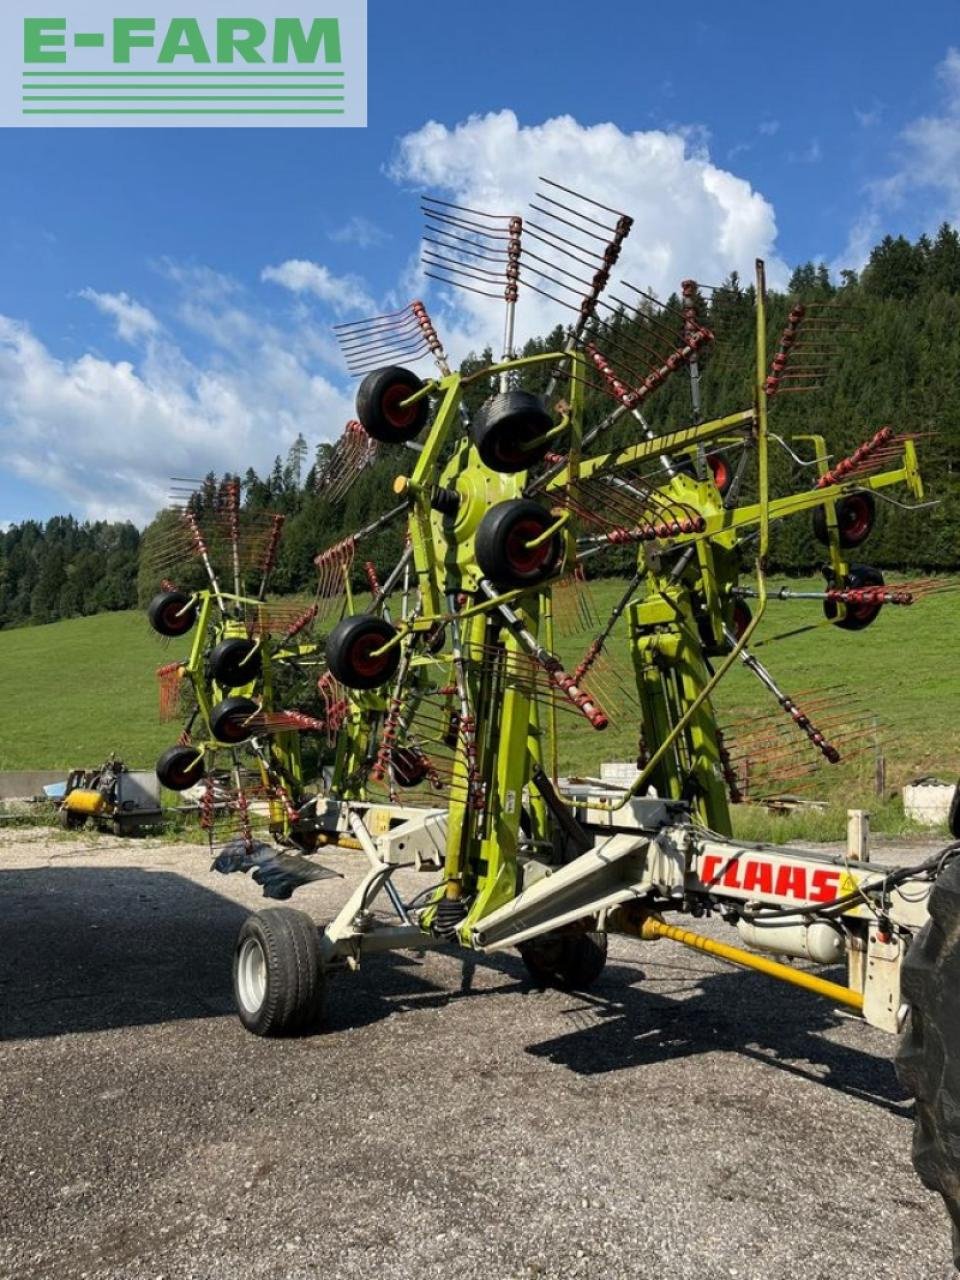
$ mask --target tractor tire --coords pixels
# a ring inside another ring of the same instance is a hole
[[[233,960],[233,989],[240,1021],[251,1034],[263,1037],[276,1037],[303,1034],[313,1029],[321,1020],[325,990],[325,975],[320,951],[318,930],[311,918],[302,912],[288,908],[270,908],[251,915],[240,929]]]
[[[552,429],[555,423],[542,397],[520,390],[512,390],[493,396],[482,405],[470,424],[470,436],[484,465],[495,472],[512,474],[525,470],[543,460],[550,447],[550,441],[533,442]]]
[[[156,775],[162,786],[168,790],[175,792],[181,792],[187,790],[203,779],[206,773],[206,768],[203,754],[192,746],[177,745],[167,749],[157,760],[155,768]]]
[[[959,780],[955,788],[948,815],[948,829],[951,835],[955,839],[960,840],[960,782]]]
[[[895,1063],[901,1083],[915,1097],[916,1111],[913,1144],[913,1164],[922,1183],[929,1189],[940,1193],[952,1222],[954,1259],[960,1267],[960,1020],[957,1016],[957,993],[960,988],[960,859],[952,860],[936,880],[929,900],[930,918],[911,945],[902,968],[902,994],[910,1009]]]
[[[210,655],[209,664],[212,678],[222,689],[232,689],[251,684],[260,676],[262,669],[262,658],[260,648],[255,641],[241,638],[230,638],[222,641],[214,647]]]
[[[839,628],[850,631],[861,631],[873,623],[883,607],[881,603],[840,606],[835,601],[825,600],[823,606],[825,617]],[[848,574],[846,586],[857,589],[867,587],[882,587],[884,583],[883,573],[869,566],[859,565],[852,565]],[[843,617],[838,615],[843,611]]]
[[[181,591],[170,591],[159,594],[153,598],[148,606],[147,613],[150,625],[157,633],[165,637],[174,638],[188,634],[197,619],[197,606],[192,597]]]
[[[225,699],[214,707],[210,714],[210,729],[217,741],[229,745],[236,745],[246,741],[253,736],[255,731],[248,724],[249,719],[259,711],[259,705],[252,699],[238,696]]]
[[[329,671],[342,684],[348,688],[362,690],[377,688],[389,681],[397,671],[401,659],[400,647],[396,645],[377,656],[376,652],[398,634],[389,622],[372,615],[356,615],[342,619],[329,634],[326,644],[326,658]]]
[[[357,416],[368,435],[379,442],[389,444],[402,444],[413,440],[423,429],[429,418],[429,403],[426,397],[409,406],[403,406],[402,402],[421,389],[424,382],[414,373],[397,365],[370,372],[361,382],[357,396]]]
[[[873,494],[867,491],[841,496],[836,503],[839,545],[845,549],[855,549],[866,541],[873,529],[876,519],[876,504]],[[812,529],[815,539],[823,545],[829,545],[829,532],[825,507],[815,507],[812,516]]]
[[[498,586],[508,588],[533,586],[554,575],[562,565],[564,554],[564,539],[558,531],[536,547],[528,547],[527,543],[543,534],[557,520],[550,512],[534,500],[518,498],[501,502],[490,508],[482,518],[475,537],[475,550],[477,562],[483,574]]]
[[[521,943],[518,948],[521,958],[533,980],[542,987],[557,987],[563,990],[583,990],[592,985],[600,976],[606,963],[608,946],[606,933],[569,930],[558,930]]]

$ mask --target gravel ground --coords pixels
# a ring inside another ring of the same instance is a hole
[[[0,1105],[0,1276],[19,1278],[342,1277],[552,1280],[587,1277],[807,1280],[953,1277],[941,1202],[917,1183],[909,1161],[911,1113],[893,1072],[890,1037],[841,1015],[820,1000],[674,947],[614,940],[605,975],[588,997],[537,991],[514,954],[477,967],[447,954],[377,957],[331,987],[326,1033],[296,1042],[262,1042],[244,1032],[232,1012],[228,967],[234,938],[247,912],[265,905],[249,878],[212,876],[203,850],[148,842],[67,838],[33,830],[0,832]],[[343,901],[343,882],[326,881],[298,893],[296,903],[321,922]],[[323,861],[355,879],[358,855],[331,853]]]

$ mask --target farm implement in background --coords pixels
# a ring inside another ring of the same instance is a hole
[[[429,277],[505,302],[502,358],[468,374],[453,369],[423,303],[337,329],[350,371],[362,377],[350,439],[336,455],[346,470],[369,450],[397,458],[396,505],[379,521],[318,554],[318,593],[286,630],[265,601],[270,554],[265,554],[258,593],[221,590],[198,518],[187,503],[180,529],[209,576],[202,592],[167,590],[150,608],[157,630],[196,627],[192,655],[175,669],[190,682],[194,704],[184,737],[157,766],[168,787],[212,777],[214,759],[225,750],[224,802],[201,804],[221,870],[251,870],[273,898],[321,875],[324,844],[358,848],[368,865],[336,917],[320,932],[305,913],[277,907],[251,916],[240,933],[233,972],[241,1021],[259,1036],[303,1031],[319,1020],[325,980],[381,950],[458,947],[480,956],[516,946],[535,981],[582,989],[602,973],[609,932],[673,941],[819,994],[890,1033],[905,1032],[899,1069],[918,1101],[917,1169],[960,1222],[950,1124],[960,1108],[950,989],[960,967],[960,843],[912,870],[733,840],[730,809],[751,785],[741,765],[760,765],[768,789],[817,761],[833,767],[857,741],[834,690],[801,697],[758,656],[757,629],[768,608],[810,611],[848,640],[923,592],[887,585],[879,571],[858,560],[882,502],[919,506],[924,498],[914,432],[880,425],[845,457],[834,458],[819,432],[784,440],[769,427],[779,396],[814,389],[827,376],[832,337],[853,321],[841,308],[794,305],[783,333],[769,343],[763,263],[756,263],[754,336],[743,400],[707,415],[713,336],[701,285],[685,280],[676,306],[614,277],[632,219],[546,179],[527,218],[425,200],[424,270]],[[615,716],[636,726],[637,774],[622,788],[559,776],[559,739],[571,718],[601,734]],[[771,530],[798,516],[809,520],[826,558],[821,592],[770,591],[766,582]],[[569,315],[564,345],[523,357],[516,352],[517,306],[526,287]],[[735,666],[748,671],[772,715],[721,730],[713,695]],[[386,521],[405,525],[405,550],[388,572],[367,566],[368,599],[354,589],[357,546]],[[586,577],[607,554],[635,548],[635,571],[608,617],[598,617]],[[230,493],[211,513],[228,563],[242,565],[239,504]],[[689,378],[690,408],[655,428],[648,406],[664,384]],[[808,482],[789,492],[774,491],[772,451],[782,451]],[[327,742],[334,758],[307,786],[301,760],[310,741]],[[431,886],[406,902],[392,879],[401,866],[433,875]],[[715,914],[737,931],[735,944],[719,943],[687,926]],[[556,651],[558,634],[583,636],[580,660],[563,665]],[[845,983],[783,961],[848,966]],[[307,677],[306,685],[281,697],[283,671]],[[424,378],[407,366],[429,357],[435,369]],[[748,735],[763,720],[762,749]]]

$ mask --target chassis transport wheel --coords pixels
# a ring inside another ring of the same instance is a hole
[[[239,1017],[246,1029],[259,1036],[279,1036],[303,1033],[315,1027],[321,1018],[325,984],[317,927],[306,913],[288,908],[272,908],[250,915],[240,930],[233,959],[233,988]]]
[[[389,681],[397,670],[401,656],[399,644],[381,653],[376,652],[398,635],[392,625],[385,620],[372,615],[356,615],[342,619],[329,634],[326,644],[326,657],[329,670],[340,683],[351,689],[373,689]]]
[[[876,503],[872,493],[865,491],[840,497],[836,502],[836,510],[839,543],[842,548],[852,549],[860,546],[872,532],[876,518]],[[812,529],[814,536],[822,545],[829,545],[829,534],[825,508],[818,507],[813,510]]]
[[[357,396],[357,416],[369,436],[382,443],[402,444],[413,440],[425,426],[429,417],[429,403],[426,397],[406,407],[403,402],[422,388],[424,382],[414,373],[397,365],[371,372],[361,382]]]
[[[606,963],[608,946],[607,933],[558,930],[519,944],[519,953],[531,977],[541,986],[552,986],[567,990],[582,990],[592,985],[599,977]]]
[[[178,792],[185,791],[202,780],[206,773],[204,756],[196,747],[177,745],[167,749],[158,759],[155,768],[156,775],[162,786],[171,791]]]
[[[484,403],[471,422],[470,435],[483,463],[492,470],[502,473],[515,473],[529,468],[542,460],[549,449],[551,443],[546,439],[535,445],[531,443],[549,431],[555,424],[542,398],[522,390],[511,390],[494,396]]]
[[[215,646],[210,655],[210,671],[213,678],[223,689],[231,689],[250,684],[258,678],[262,669],[261,651],[255,641],[238,637],[224,640]]]
[[[260,709],[258,703],[249,698],[237,696],[225,699],[214,707],[210,714],[210,728],[213,735],[219,742],[231,745],[235,745],[248,740],[255,732],[248,722]]]
[[[509,499],[491,507],[480,522],[475,539],[476,559],[484,575],[502,587],[522,587],[535,585],[551,576],[560,568],[564,554],[563,536],[558,531],[536,546],[529,546],[556,522],[556,516],[538,503],[529,499]]]
[[[849,604],[843,607],[830,600],[826,600],[823,605],[824,613],[827,619],[834,622],[837,627],[849,631],[859,631],[864,629],[876,620],[882,608],[882,603]],[[850,588],[884,587],[883,574],[877,569],[862,565],[851,565],[845,585]],[[842,608],[843,616],[839,616]]]
[[[179,637],[188,633],[195,623],[197,615],[196,602],[186,593],[178,591],[160,593],[152,599],[147,610],[148,619],[152,628],[161,635],[167,637]]]
[[[902,971],[902,995],[911,1008],[897,1055],[897,1071],[902,1084],[916,1099],[916,1113],[913,1144],[913,1163],[923,1185],[941,1194],[953,1224],[954,1261],[960,1266],[960,1019],[957,1015],[957,998],[960,987],[960,860],[954,859],[936,880],[929,900],[930,918],[910,947]]]

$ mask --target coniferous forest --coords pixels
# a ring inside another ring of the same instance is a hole
[[[793,302],[830,304],[831,314],[843,318],[830,339],[829,371],[818,391],[777,397],[772,404],[770,430],[785,439],[808,432],[822,432],[835,459],[843,457],[882,426],[917,434],[927,497],[937,504],[911,514],[881,502],[878,527],[870,541],[870,561],[882,568],[944,572],[960,568],[960,234],[945,223],[933,238],[887,237],[874,249],[862,273],[845,272],[833,281],[825,266],[809,263],[794,270],[786,292],[769,294],[769,348],[772,354]],[[69,515],[11,526],[0,534],[0,627],[36,624],[143,604],[158,587],[149,568],[151,542],[163,536],[163,515],[141,533],[132,523],[80,522]],[[332,446],[320,443],[312,459],[303,434],[285,459],[278,457],[269,475],[241,471],[243,502],[250,509],[284,512],[287,522],[273,587],[277,594],[311,590],[315,582],[314,555],[372,519],[395,501],[389,485],[399,466],[388,451],[364,470],[342,501],[334,505],[316,493],[316,476]],[[754,287],[734,276],[701,297],[701,319],[716,333],[717,345],[703,361],[704,412],[708,417],[749,407],[751,399]],[[773,540],[771,568],[789,573],[811,571],[823,558],[802,519],[778,527]],[[664,429],[690,421],[689,381],[680,374],[669,380],[644,407],[653,428]],[[810,475],[794,465],[785,451],[772,450],[772,482],[779,493],[810,485]],[[394,526],[364,544],[363,559],[387,566],[399,554],[401,531]],[[563,347],[561,329],[527,344],[524,355]],[[588,418],[604,417],[612,403],[599,393],[588,393]],[[607,572],[624,571],[634,553],[605,556]],[[631,427],[622,425],[608,436],[612,444],[628,439]],[[487,351],[464,362],[473,369],[492,359]],[[480,401],[489,391],[477,383],[470,391]],[[622,319],[625,330],[639,321]]]

